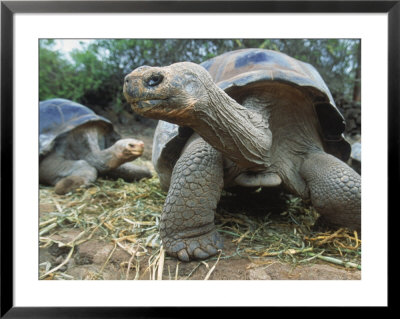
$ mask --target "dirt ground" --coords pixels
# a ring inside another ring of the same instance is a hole
[[[184,263],[169,257],[165,257],[162,278],[158,273],[154,274],[154,267],[149,266],[149,258],[144,256],[133,260],[127,252],[102,238],[94,238],[81,244],[68,263],[60,268],[63,273],[64,279],[87,280],[94,280],[98,279],[107,280],[147,280],[159,278],[163,280],[205,280],[210,272],[208,280],[357,280],[361,279],[361,271],[327,264],[322,262],[318,262],[311,264],[293,266],[274,257],[266,258],[261,262],[238,256],[225,259],[216,257],[202,262],[196,261]],[[49,262],[53,265],[59,264],[66,259],[70,249],[62,249],[54,245],[49,248],[40,250],[40,263]],[[55,240],[67,243],[77,236],[81,232],[70,228],[52,236]],[[236,247],[224,236],[224,254],[228,256],[233,255]],[[50,275],[47,279],[54,279]],[[212,269],[216,263],[216,267]]]
[[[81,229],[64,227],[49,234],[49,238],[58,243],[45,248],[40,248],[39,255],[39,261],[40,267],[59,267],[56,271],[42,279],[49,280],[53,279],[78,280],[148,280],[152,279],[173,280],[202,280],[206,279],[215,280],[361,280],[361,271],[354,268],[348,268],[316,259],[309,263],[299,263],[295,265],[287,263],[276,257],[270,257],[259,259],[243,256],[237,253],[236,245],[232,242],[232,238],[223,234],[225,247],[222,254],[204,261],[180,262],[173,258],[167,256],[161,251],[156,260],[151,260],[150,248],[134,257],[100,233],[94,233],[91,238],[72,250],[67,246],[61,247],[60,243],[68,243],[79,236]],[[117,129],[124,137],[132,137],[141,139],[146,143],[145,152],[142,158],[147,161],[151,159],[152,138],[155,126],[153,122],[139,122],[132,119],[123,123],[117,118],[111,119],[114,123],[119,122]],[[46,219],[46,215],[57,210],[54,204],[40,202],[40,219]]]

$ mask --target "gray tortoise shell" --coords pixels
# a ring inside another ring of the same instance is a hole
[[[235,99],[235,93],[244,88],[246,93],[251,91],[252,86],[259,85],[266,81],[281,81],[301,88],[308,93],[313,102],[320,124],[325,144],[325,151],[345,161],[349,158],[351,148],[349,144],[343,137],[345,122],[343,117],[337,108],[328,88],[316,69],[310,64],[300,61],[280,52],[262,49],[244,49],[225,53],[200,64],[210,73],[215,83],[229,95]],[[157,171],[172,169],[182,147],[182,137],[188,134],[179,134],[183,129],[174,124],[159,121],[155,134],[153,145],[153,163]]]
[[[111,143],[119,138],[119,135],[114,131],[112,123],[107,119],[98,115],[84,105],[65,99],[58,98],[43,101],[39,103],[39,155],[41,156],[45,155],[53,149],[56,139],[60,136],[72,130],[81,125],[91,122],[101,125],[106,128],[106,132],[110,137],[109,141]]]

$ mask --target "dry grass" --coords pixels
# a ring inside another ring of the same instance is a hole
[[[296,197],[285,195],[281,192],[279,200],[280,204],[274,207],[273,211],[268,210],[268,197],[266,201],[263,193],[258,197],[253,195],[245,201],[239,196],[231,198],[232,194],[228,194],[228,197],[237,208],[228,210],[220,208],[217,218],[217,224],[219,231],[232,236],[232,242],[237,245],[236,254],[240,256],[246,257],[255,262],[264,258],[273,256],[283,261],[294,264],[310,262],[317,258],[339,265],[361,269],[361,241],[356,233],[342,228],[335,231],[329,230],[325,227],[316,225],[319,215],[311,205]],[[246,204],[240,207],[240,202]],[[249,212],[256,212],[255,216]],[[276,193],[273,198],[276,200]],[[254,203],[257,198],[258,202]]]
[[[39,244],[42,249],[55,244],[68,251],[64,260],[56,266],[45,262],[40,265],[40,279],[73,279],[62,271],[63,267],[73,255],[77,247],[95,236],[114,245],[106,261],[98,273],[94,274],[92,279],[102,279],[102,273],[117,246],[127,252],[131,257],[122,267],[126,267],[126,277],[135,272],[135,280],[144,275],[149,279],[161,279],[166,257],[159,236],[158,228],[162,207],[167,194],[160,190],[158,177],[134,183],[126,183],[121,180],[114,181],[99,179],[91,186],[63,196],[56,195],[51,187],[40,187],[40,204],[54,209],[40,215],[39,228]],[[317,216],[315,210],[306,203],[297,198],[279,195],[278,203],[273,203],[273,209],[269,209],[263,192],[241,196],[226,192],[223,196],[216,215],[217,230],[236,245],[236,252],[231,256],[221,253],[207,261],[214,261],[205,280],[209,277],[220,259],[226,259],[239,256],[261,264],[264,258],[273,256],[280,260],[294,264],[309,263],[319,259],[345,267],[361,268],[361,242],[357,233],[342,229],[331,231],[313,227]],[[67,243],[55,240],[53,236],[64,229],[78,229],[78,235]],[[146,257],[148,265],[140,270],[140,257]],[[174,273],[170,274],[170,278],[177,277],[179,262]]]

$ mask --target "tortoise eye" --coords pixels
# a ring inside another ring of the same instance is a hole
[[[162,82],[163,78],[164,77],[160,74],[153,74],[152,76],[148,78],[147,83],[150,86],[156,86]]]

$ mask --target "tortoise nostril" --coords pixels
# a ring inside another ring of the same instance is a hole
[[[160,84],[163,80],[163,76],[160,74],[154,74],[152,75],[148,78],[147,83],[150,86],[156,86]]]

